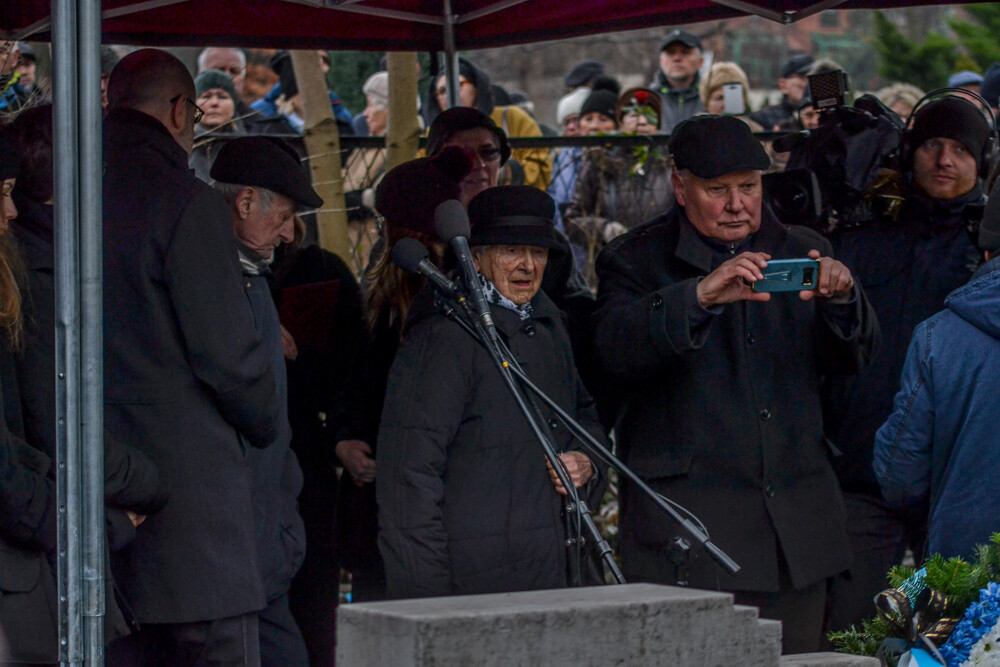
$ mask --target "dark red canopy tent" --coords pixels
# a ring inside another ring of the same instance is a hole
[[[935,4],[932,0],[680,0],[451,0],[214,0],[105,0],[101,5],[103,42],[142,45],[198,46],[207,44],[257,47],[322,48],[341,50],[445,51],[448,28],[453,27],[455,49],[475,49],[617,31],[700,22],[751,13],[786,24],[830,8],[850,9]],[[3,0],[0,12],[0,32],[17,39],[50,40],[49,3],[32,0]]]

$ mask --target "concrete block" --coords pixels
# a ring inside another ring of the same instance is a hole
[[[830,652],[783,656],[780,661],[780,667],[880,667],[880,662],[877,658]]]
[[[647,584],[631,585],[343,605],[338,609],[337,663],[342,666],[403,667],[426,667],[442,665],[572,667],[616,665],[695,667],[739,665],[743,667],[775,667],[780,656],[780,623],[758,620],[755,607],[735,607],[730,594]]]

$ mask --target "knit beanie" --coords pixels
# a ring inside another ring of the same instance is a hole
[[[941,137],[959,141],[969,150],[979,168],[984,147],[989,139],[990,128],[983,114],[974,103],[960,97],[950,95],[943,98],[935,100],[920,108],[912,121],[912,125],[907,137],[910,155],[927,140],[936,137]]]
[[[362,89],[365,95],[372,98],[373,102],[378,106],[382,108],[387,108],[389,101],[389,76],[387,71],[380,71],[370,76],[365,82]]]
[[[580,87],[564,96],[559,101],[557,105],[557,125],[562,126],[568,116],[575,114],[580,114],[583,104],[592,91],[587,87]]]
[[[616,113],[617,97],[613,92],[605,90],[597,90],[590,93],[583,105],[581,109],[581,116],[585,116],[589,113],[593,112],[597,112],[614,121],[617,127]]]
[[[238,100],[233,81],[229,75],[221,71],[215,70],[206,70],[198,75],[195,79],[196,97],[200,97],[204,92],[214,89],[220,89],[226,92],[235,103]]]

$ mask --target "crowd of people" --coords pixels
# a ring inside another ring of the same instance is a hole
[[[621,481],[618,561],[627,580],[723,590],[782,623],[784,653],[819,651],[826,631],[846,629],[872,614],[872,599],[906,551],[966,557],[1000,527],[999,464],[991,409],[1000,372],[1000,196],[987,197],[999,157],[993,117],[1000,94],[1000,69],[957,73],[933,96],[900,82],[876,94],[903,140],[896,156],[899,204],[860,225],[808,228],[778,217],[764,199],[763,175],[781,171],[789,157],[752,133],[815,130],[834,117],[813,103],[808,76],[839,67],[801,53],[780,67],[781,103],[751,111],[750,82],[738,63],[716,62],[706,69],[699,37],[678,28],[664,38],[653,82],[625,90],[594,60],[570,68],[553,131],[470,60],[459,59],[455,108],[439,72],[415,107],[427,129],[426,155],[387,170],[383,148],[357,149],[343,163],[348,206],[378,220],[379,235],[360,282],[344,260],[306,240],[312,213],[323,206],[304,165],[303,112],[289,53],[277,52],[269,63],[279,81],[257,102],[243,99],[246,54],[234,48],[205,48],[195,74],[166,50],[102,51],[104,252],[105,494],[108,553],[106,647],[109,665],[332,665],[341,570],[350,572],[353,601],[537,590],[603,582],[600,560],[575,548],[565,495],[597,508],[613,476],[606,459],[576,438],[561,411],[615,451],[654,491],[688,508],[741,569],[733,576],[678,539],[678,527],[634,484]],[[52,106],[29,96],[34,56],[26,50],[3,72],[0,136],[0,383],[0,662],[47,664],[59,661],[54,574],[56,409]],[[483,292],[499,341],[560,410],[531,403],[541,434],[525,418],[485,347],[464,330],[427,274],[434,269]],[[389,75],[379,70],[364,82],[365,110],[354,117],[331,91],[331,109],[343,133],[385,134]],[[513,150],[508,137],[670,134],[668,143]],[[754,289],[777,259],[814,260],[811,282],[785,293]],[[466,278],[440,212],[457,208],[467,216],[474,277]],[[425,272],[409,274],[393,259],[416,247]],[[547,439],[558,456],[546,460],[537,438]],[[25,47],[1,41],[4,56]]]

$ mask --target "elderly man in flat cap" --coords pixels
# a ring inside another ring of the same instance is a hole
[[[622,567],[628,579],[733,591],[738,603],[759,606],[762,617],[783,620],[783,650],[787,653],[814,651],[820,646],[827,579],[849,566],[844,510],[824,439],[819,396],[819,377],[833,368],[846,373],[866,365],[878,343],[878,327],[868,303],[846,266],[830,257],[830,244],[810,229],[783,226],[762,204],[761,173],[770,162],[744,122],[732,117],[700,116],[678,125],[670,142],[676,205],[669,211],[611,242],[598,258],[598,308],[594,316],[596,354],[625,399],[616,434],[626,462],[658,492],[690,509],[705,525],[714,541],[742,567],[738,574],[730,577],[703,553],[687,560],[671,548],[678,527],[634,486],[622,485]],[[820,262],[815,291],[772,294],[754,291],[749,284],[761,279],[770,260],[808,257]]]
[[[291,429],[288,419],[288,394],[283,340],[289,336],[281,327],[266,277],[278,245],[295,240],[295,214],[299,207],[317,208],[322,205],[294,149],[281,140],[267,137],[246,137],[231,141],[222,148],[211,170],[214,186],[227,202],[234,231],[247,294],[256,323],[264,338],[278,384],[279,427],[277,438],[267,449],[249,452],[252,480],[252,496],[257,532],[257,548],[267,605],[259,614],[261,665],[308,665],[306,645],[289,607],[289,587],[304,558],[306,542],[305,527],[296,505],[303,485],[303,474],[291,445]]]

